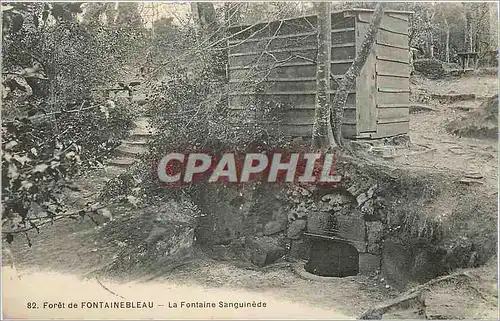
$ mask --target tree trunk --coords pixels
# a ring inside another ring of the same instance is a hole
[[[446,49],[446,62],[449,63],[450,61],[450,50],[449,46],[450,36],[450,28],[447,20],[445,17],[444,21],[446,26],[446,45],[445,43]]]
[[[318,43],[316,79],[315,115],[314,120],[312,141],[315,148],[322,149],[328,148],[335,141],[330,141],[331,130],[329,130],[330,114],[330,93],[329,95],[330,84],[331,28],[331,23],[330,2],[318,2],[318,13],[317,17],[318,25]]]
[[[197,26],[201,32],[209,36],[215,28],[216,22],[216,14],[214,6],[212,2],[191,2],[191,9],[194,21]]]
[[[341,131],[341,123],[343,115],[343,109],[347,101],[349,89],[352,87],[356,79],[360,74],[361,70],[365,63],[372,49],[374,43],[383,17],[386,4],[385,2],[378,2],[372,17],[371,22],[360,48],[356,55],[354,62],[344,76],[339,82],[339,85],[333,100],[332,107],[333,108],[332,117],[333,134],[336,144],[341,148],[345,148]]]

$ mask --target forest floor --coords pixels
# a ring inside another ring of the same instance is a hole
[[[114,280],[89,277],[89,272],[108,264],[119,250],[120,245],[113,243],[101,246],[96,227],[88,220],[78,222],[69,220],[60,222],[42,229],[40,234],[30,234],[32,248],[19,236],[9,248],[3,247],[2,256],[3,309],[5,318],[117,318],[178,319],[237,318],[256,319],[260,318],[301,319],[354,319],[371,306],[396,297],[399,293],[386,285],[379,277],[361,276],[334,278],[328,282],[305,279],[298,275],[287,265],[279,265],[261,269],[253,269],[248,266],[215,261],[201,255],[196,260],[179,267],[167,275],[152,276],[149,280]],[[429,80],[417,77],[412,78],[412,92],[424,97],[434,94],[473,93],[477,97],[471,100],[445,103],[430,99],[424,102],[433,109],[410,114],[411,148],[396,148],[382,160],[403,166],[427,167],[431,170],[455,170],[481,173],[480,184],[492,195],[497,193],[497,140],[455,137],[444,130],[446,122],[466,114],[467,110],[478,107],[484,99],[498,93],[498,81],[496,76],[470,76],[457,79]],[[495,317],[496,303],[490,300],[484,314],[473,305],[479,299],[461,293],[463,300],[455,304],[457,290],[452,287],[445,287],[439,299],[451,317]],[[77,302],[79,307],[82,301],[139,301],[154,301],[155,307],[151,309],[43,309],[43,302]],[[267,308],[243,309],[184,309],[167,307],[181,301],[192,302],[246,301],[267,302]],[[496,284],[496,263],[477,269],[477,285],[492,287]],[[95,173],[80,184],[89,195],[94,194],[106,184],[102,173]],[[36,302],[40,309],[27,309],[27,302]],[[468,299],[472,305],[463,305]]]

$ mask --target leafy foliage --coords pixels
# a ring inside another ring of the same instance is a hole
[[[137,39],[140,29],[114,29],[99,25],[86,25],[79,22],[76,15],[82,12],[81,3],[11,3],[3,6],[3,77],[2,162],[3,226],[9,225],[3,233],[7,241],[13,241],[13,233],[19,233],[65,217],[77,217],[98,210],[93,204],[75,213],[68,213],[68,209],[62,200],[62,195],[66,189],[78,190],[71,182],[75,176],[96,165],[101,166],[104,160],[126,135],[132,124],[132,105],[129,101],[119,102],[106,101],[99,93],[101,87],[117,78],[119,67],[135,54],[129,48],[140,49],[140,41],[137,47],[130,46],[130,41]]]

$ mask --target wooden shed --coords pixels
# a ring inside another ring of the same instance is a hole
[[[318,47],[317,16],[303,17],[244,26],[231,27],[230,32],[232,36],[228,42],[228,52],[229,60],[228,73],[230,93],[229,107],[232,112],[239,113],[256,104],[256,98],[281,103],[283,109],[278,126],[287,134],[293,136],[311,136],[315,110],[316,80],[316,59]],[[377,37],[376,42],[354,86],[349,93],[348,100],[343,112],[342,129],[343,136],[347,138],[382,138],[407,133],[409,129],[409,79],[410,75],[409,26],[410,12],[386,10]],[[362,9],[354,9],[331,13],[331,62],[330,96],[332,101],[337,86],[335,80],[341,78],[350,67],[363,40],[374,10]]]

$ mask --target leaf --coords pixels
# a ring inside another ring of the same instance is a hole
[[[36,28],[38,28],[39,24],[39,20],[38,15],[36,12],[34,15],[33,13],[33,21]]]
[[[64,156],[68,159],[70,159],[76,156],[76,153],[72,151],[69,152]]]
[[[24,21],[24,17],[20,14],[17,14],[13,16],[12,23],[12,30],[14,33],[20,31],[23,26]]]
[[[26,163],[27,162],[31,160],[27,155],[22,156],[14,155],[14,157],[12,157],[22,165],[24,166]]]
[[[16,166],[14,164],[10,163],[9,165],[8,172],[8,177],[12,179],[13,180],[17,179],[19,177],[19,173]]]
[[[72,191],[81,191],[81,189],[76,185],[66,185],[66,187]]]
[[[13,140],[14,141],[11,141],[5,145],[5,149],[8,150],[9,150],[16,146],[17,144],[18,146],[18,142]]]
[[[99,210],[101,215],[105,217],[108,217],[110,221],[114,219],[113,218],[112,214],[110,210],[106,208],[102,208],[104,209]]]
[[[127,197],[127,201],[135,207],[137,207],[138,202],[139,204],[139,199],[137,197],[130,195],[128,196]]]
[[[23,77],[16,75],[9,75],[7,79],[6,79],[4,83],[14,92],[17,88],[18,89],[26,93],[30,96],[32,95],[33,91],[32,89]]]
[[[8,233],[6,236],[6,241],[9,245],[10,244],[13,242],[14,238],[13,234],[12,233]]]
[[[34,185],[31,182],[24,180],[21,183],[21,188],[23,188],[27,190],[28,190]]]
[[[12,154],[5,152],[4,151],[3,155],[6,161],[9,162],[10,162],[12,158]]]
[[[2,12],[6,12],[11,10],[15,7],[6,4],[1,6],[1,10]]]
[[[43,11],[42,14],[42,19],[45,23],[47,20],[49,15],[49,11],[47,9]]]
[[[109,110],[105,107],[107,106],[100,106],[100,110],[103,114],[104,113],[106,119],[110,118],[109,117]]]
[[[33,170],[33,173],[39,173],[37,172],[43,173],[49,166],[46,164],[38,164],[40,165],[36,165]]]

